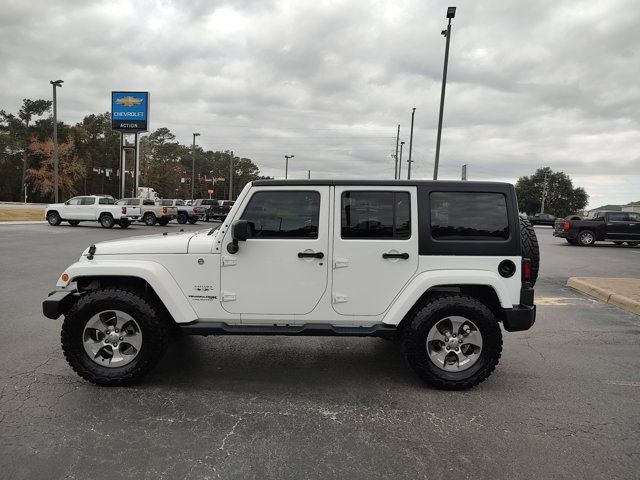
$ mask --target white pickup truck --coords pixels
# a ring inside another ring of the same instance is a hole
[[[92,195],[84,196],[74,197],[62,203],[48,205],[45,211],[45,217],[51,226],[57,226],[66,220],[71,226],[76,226],[82,221],[97,221],[105,228],[112,228],[116,223],[122,228],[126,228],[130,226],[132,221],[137,220],[140,215],[140,209],[129,209],[126,207],[115,204],[115,200],[109,196]]]

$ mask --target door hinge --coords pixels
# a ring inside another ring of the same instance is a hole
[[[223,256],[222,259],[222,266],[232,266],[237,265],[237,259],[233,257],[225,256]]]
[[[222,300],[223,302],[234,301],[236,300],[236,294],[232,292],[222,292]]]
[[[349,260],[345,258],[335,258],[334,261],[334,267],[335,269],[340,268],[344,268],[349,266]]]
[[[344,294],[334,293],[333,296],[333,302],[334,304],[341,303],[346,303],[348,300],[348,296]]]

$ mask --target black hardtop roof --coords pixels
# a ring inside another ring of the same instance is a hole
[[[443,187],[471,187],[475,188],[480,187],[499,188],[503,189],[507,186],[512,187],[512,184],[504,182],[478,181],[473,181],[431,180],[369,180],[355,179],[351,180],[345,179],[295,179],[289,180],[278,179],[274,180],[254,180],[251,185],[260,186],[428,186],[432,187],[436,186]]]

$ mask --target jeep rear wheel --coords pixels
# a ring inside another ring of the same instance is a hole
[[[499,361],[502,350],[502,335],[498,321],[489,308],[474,298],[458,294],[445,294],[432,297],[417,308],[402,330],[401,339],[403,353],[409,365],[426,383],[437,388],[449,390],[463,390],[477,385],[486,379],[492,373]]]
[[[167,347],[169,335],[169,323],[164,317],[162,311],[145,295],[135,291],[116,288],[107,288],[87,293],[76,302],[66,315],[63,323],[61,336],[62,348],[68,363],[79,376],[95,384],[106,386],[115,386],[128,385],[137,381],[157,364]]]
[[[60,225],[61,221],[62,221],[58,213],[56,212],[50,212],[47,216],[47,220],[49,224],[53,226],[57,226]]]
[[[100,223],[103,228],[112,228],[115,224],[115,222],[113,218],[110,214],[104,214],[100,219]]]

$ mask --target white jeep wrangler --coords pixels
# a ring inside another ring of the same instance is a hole
[[[419,181],[263,180],[246,185],[226,220],[218,229],[124,239],[93,245],[58,278],[57,287],[43,303],[44,314],[53,320],[64,314],[61,346],[71,367],[83,378],[101,385],[126,385],[137,381],[160,360],[173,328],[196,335],[279,335],[366,336],[398,339],[409,366],[429,384],[442,389],[464,389],[479,384],[494,371],[502,352],[501,322],[506,332],[530,329],[536,319],[533,292],[539,262],[537,240],[529,222],[519,217],[515,190],[511,184],[482,182]]]

